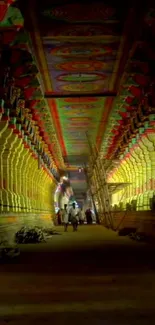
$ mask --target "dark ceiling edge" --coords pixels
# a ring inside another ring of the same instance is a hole
[[[140,23],[143,17],[147,6],[149,2],[149,1],[139,8],[139,4],[135,1],[130,7],[128,14],[126,23],[125,24],[123,32],[122,37],[124,36],[125,38],[124,47],[122,51],[122,55],[120,59],[120,64],[117,75],[117,78],[114,85],[114,90],[118,92],[120,87],[123,74],[130,55],[131,47],[132,49],[133,44],[139,35],[141,31],[140,30]],[[102,136],[101,140],[98,147],[99,151],[100,151],[102,144],[103,138],[105,133],[106,125],[104,125]],[[109,107],[109,111],[107,113],[106,119],[108,120],[109,117],[113,106],[113,102]],[[134,17],[133,15],[134,12]]]
[[[52,99],[59,98],[83,98],[94,97],[92,98],[97,97],[116,97],[117,95],[118,94],[114,91],[104,91],[106,92],[98,93],[72,93],[74,94],[68,93],[70,94],[62,93],[64,94],[56,93],[58,94],[53,93],[49,94],[50,93],[45,93],[44,97],[49,99],[54,98]]]

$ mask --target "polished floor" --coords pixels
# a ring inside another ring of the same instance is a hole
[[[21,256],[18,262],[12,264],[0,265],[0,325],[33,325],[31,324],[74,325],[113,325],[118,324],[120,325],[155,324],[155,248],[147,244],[138,243],[129,239],[124,237],[120,237],[115,233],[102,227],[103,226],[80,226],[78,233],[73,233],[70,226],[68,233],[64,233],[62,227],[57,228],[61,235],[53,236],[47,244],[25,245],[21,246]]]

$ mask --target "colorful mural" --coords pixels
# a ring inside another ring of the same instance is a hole
[[[39,58],[37,51],[42,49],[42,57],[39,59],[40,69],[43,73],[43,77],[46,93],[50,98],[50,94],[69,94],[68,98],[61,99],[47,99],[54,122],[57,134],[62,151],[64,157],[77,154],[81,155],[89,154],[88,140],[85,136],[87,131],[90,135],[91,140],[95,145],[101,137],[104,121],[112,105],[112,101],[105,97],[101,98],[91,98],[89,94],[94,93],[98,93],[115,90],[115,86],[117,77],[117,71],[121,62],[121,56],[123,52],[122,42],[123,24],[123,15],[124,9],[122,9],[122,15],[114,8],[105,6],[102,2],[97,3],[93,2],[88,6],[81,3],[75,4],[69,4],[45,5],[38,4],[39,14],[38,27],[34,26],[40,34],[40,41],[36,40],[37,46],[35,47],[37,56]],[[82,30],[87,33],[88,39],[82,36]],[[81,93],[89,95],[85,98],[80,98]],[[71,98],[75,93],[79,94],[79,98]],[[103,32],[103,38],[96,38],[96,36],[100,36]],[[36,19],[32,19],[33,24]],[[91,40],[88,36],[92,36]]]
[[[154,51],[151,45],[147,47],[147,42],[134,43],[133,30],[137,33],[136,27],[139,16],[136,8],[132,10],[128,8],[113,8],[107,6],[100,1],[98,3],[92,2],[88,5],[81,2],[75,4],[60,2],[54,5],[48,2],[44,4],[38,4],[38,21],[35,27],[39,35],[35,41],[35,51],[43,77],[45,93],[48,98],[48,103],[64,159],[66,164],[66,168],[79,167],[79,161],[77,157],[89,157],[89,151],[88,140],[85,134],[89,134],[90,141],[99,149],[101,157],[108,159],[126,159],[124,153],[129,154],[131,143],[138,140],[142,133],[150,129],[149,134],[154,134],[154,113],[147,98],[154,93],[150,88],[154,81],[150,71],[153,71]],[[152,34],[154,30],[154,11],[148,9],[142,20],[146,34],[150,33],[147,26],[152,26]],[[130,166],[122,160],[122,166],[117,173],[117,181],[119,175],[129,172]],[[108,92],[116,92],[118,96],[104,96]],[[109,175],[109,179],[115,179],[113,173]],[[104,97],[95,96],[102,93]],[[142,157],[147,155],[139,152]],[[132,188],[132,193],[136,194]],[[149,116],[146,120],[145,115]]]
[[[82,91],[84,92],[99,91],[110,88],[109,87],[112,72],[114,68],[119,42],[111,43],[110,46],[105,46],[105,47],[101,44],[87,44],[86,49],[84,43],[76,44],[75,51],[71,46],[71,45],[64,42],[58,47],[57,45],[58,41],[50,40],[43,41],[43,45],[46,57],[49,74],[52,90],[56,92],[69,92]],[[77,53],[77,56],[74,54]],[[79,58],[77,61],[77,57]],[[72,83],[76,83],[75,85]],[[85,55],[87,58],[86,60]]]
[[[97,46],[97,44],[95,47],[93,43],[89,43],[91,44],[85,44],[73,45],[69,44],[65,46],[59,46],[51,49],[51,54],[54,55],[65,57],[74,57],[93,56],[100,56],[104,55],[108,56],[108,55],[112,54],[113,49],[112,48],[105,45],[106,46],[100,46],[102,45]]]
[[[81,150],[84,154],[85,150],[88,154],[89,148],[86,136],[86,131],[89,130],[91,135],[91,140],[94,142],[96,139],[97,134],[100,121],[103,114],[104,107],[104,103],[105,99],[102,98],[97,100],[95,105],[89,104],[87,102],[87,97],[86,99],[79,103],[66,105],[66,100],[56,100],[61,127],[65,142],[67,154],[69,155],[71,151],[76,153],[76,152]]]
[[[106,78],[107,77],[98,73],[91,74],[87,73],[87,74],[82,73],[80,74],[76,73],[74,74],[64,74],[57,77],[57,80],[69,82],[81,82],[81,83],[85,82],[89,82],[101,80]]]

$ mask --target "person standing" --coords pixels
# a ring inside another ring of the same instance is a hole
[[[57,221],[58,225],[61,225],[62,217],[62,209],[58,209],[60,210],[57,212]]]
[[[64,231],[67,232],[69,220],[68,209],[67,208],[67,204],[65,204],[64,207],[63,213],[63,217]]]
[[[87,222],[87,224],[92,224],[92,213],[90,209],[91,208],[87,209],[85,213]]]
[[[79,221],[82,226],[84,223],[84,218],[85,218],[83,209],[82,207],[79,211]]]
[[[79,218],[79,212],[75,205],[75,203],[73,203],[69,213],[70,215],[71,222],[73,227],[73,231],[77,231]]]

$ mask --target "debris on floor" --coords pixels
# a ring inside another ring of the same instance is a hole
[[[129,234],[129,237],[134,240],[143,242],[147,242],[151,241],[151,237],[149,237],[143,232],[136,232]]]
[[[127,227],[125,228],[124,228],[120,230],[119,230],[118,234],[120,235],[118,236],[129,236],[130,239],[135,240],[141,242],[147,242],[151,241],[151,237],[149,236],[147,236],[147,234],[143,232],[138,231],[137,228]]]
[[[135,233],[137,229],[138,228],[129,227],[125,227],[121,229],[120,229],[118,233],[120,237],[121,236],[126,236],[132,234],[130,233]]]
[[[18,244],[38,243],[45,242],[45,238],[43,230],[41,228],[37,227],[32,228],[28,227],[22,227],[15,235],[15,242]]]
[[[13,259],[19,256],[20,254],[20,249],[18,247],[8,246],[9,247],[5,246],[0,246],[0,261],[3,262],[8,260]]]
[[[20,255],[20,249],[15,244],[13,240],[9,238],[8,234],[4,233],[2,234],[1,232],[0,237],[0,261],[1,263],[9,261],[14,259]]]
[[[53,229],[47,228],[36,227],[30,228],[32,227],[25,227],[27,226],[23,227],[15,234],[15,242],[18,244],[38,243],[45,242],[54,235],[59,235],[59,233]]]

